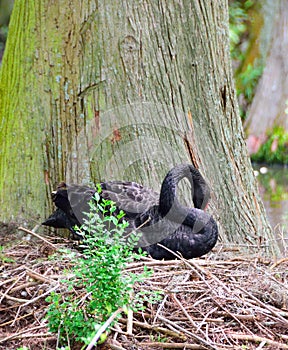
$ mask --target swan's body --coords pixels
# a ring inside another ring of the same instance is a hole
[[[207,205],[210,195],[210,191],[205,181],[199,172],[191,165],[179,165],[169,171],[162,184],[160,195],[152,190],[134,182],[124,182],[118,181],[104,182],[100,184],[102,190],[100,197],[113,200],[119,210],[123,210],[126,214],[125,218],[130,224],[129,229],[139,229],[142,233],[141,245],[154,259],[175,259],[175,255],[156,244],[159,243],[176,253],[180,253],[183,257],[188,259],[201,256],[209,252],[215,246],[218,236],[218,230],[217,225],[213,218],[203,210]],[[73,225],[80,225],[83,217],[82,212],[89,212],[88,202],[96,191],[86,186],[72,185],[68,187],[64,182],[58,186],[53,198],[57,209],[43,224],[58,228],[65,227],[73,232]],[[188,208],[181,205],[176,196],[177,183],[183,178],[187,178],[191,183],[194,208]]]

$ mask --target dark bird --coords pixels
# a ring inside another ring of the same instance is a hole
[[[188,259],[198,257],[208,253],[216,244],[218,237],[218,228],[214,219],[204,211],[210,198],[210,190],[199,171],[191,165],[182,164],[175,167],[169,171],[164,180],[161,187],[160,195],[152,190],[134,182],[120,181],[113,181],[100,183],[101,191],[100,196],[115,202],[118,209],[126,213],[125,218],[129,223],[129,230],[137,229],[142,233],[139,246],[155,259],[175,259],[173,252],[177,253]],[[97,190],[86,186],[74,185],[67,186],[64,182],[60,184],[52,196],[57,209],[43,224],[57,228],[67,228],[75,234],[73,227],[76,225],[80,226],[84,216],[83,212],[89,212],[88,202]],[[177,197],[177,185],[183,178],[187,178],[191,185],[191,191],[194,208],[189,208],[180,204]],[[172,251],[170,252],[158,245],[158,243]]]

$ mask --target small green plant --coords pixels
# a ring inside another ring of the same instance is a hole
[[[7,257],[4,252],[5,248],[4,246],[0,246],[0,261],[3,263],[12,263],[16,261],[12,258]]]
[[[243,346],[242,344],[241,349],[246,350],[248,349],[248,346],[244,345]]]
[[[168,338],[164,337],[164,336],[158,333],[156,334],[158,335],[155,335],[151,334],[150,337],[151,341],[155,342],[164,343],[168,341]]]
[[[139,237],[134,233],[124,237],[128,224],[124,219],[124,212],[117,213],[117,208],[113,202],[106,200],[101,200],[97,192],[90,205],[91,209],[80,231],[85,232],[83,243],[86,247],[83,253],[83,258],[77,260],[71,272],[74,276],[73,280],[63,280],[62,285],[62,292],[54,292],[47,299],[50,304],[47,314],[50,331],[58,334],[61,341],[61,345],[70,344],[75,340],[81,343],[88,344],[104,322],[117,310],[132,309],[136,310],[143,309],[146,301],[152,302],[159,299],[157,294],[135,293],[135,284],[142,281],[153,272],[145,268],[141,274],[127,273],[125,269],[128,263],[135,259],[139,259],[143,254],[133,252]]]

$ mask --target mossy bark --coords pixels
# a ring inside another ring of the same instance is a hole
[[[16,1],[11,27],[16,30],[10,34],[1,77],[1,173],[0,186],[1,190],[2,220],[10,220],[11,215],[28,217],[43,216],[51,188],[62,179],[78,182],[118,179],[132,179],[158,190],[165,173],[174,163],[191,162],[201,170],[214,190],[210,210],[218,221],[224,241],[236,243],[249,242],[258,249],[262,245],[270,252],[278,248],[266,243],[273,238],[257,189],[250,162],[246,151],[233,83],[229,55],[227,2],[223,1],[137,2],[132,1],[96,3],[92,1],[61,1],[61,7],[58,3],[39,0],[35,6],[33,1]],[[7,146],[6,135],[10,138],[13,127],[17,143],[15,151]],[[20,85],[21,89],[10,83],[14,64],[17,68],[14,80]],[[27,46],[21,56],[20,49],[26,41]]]

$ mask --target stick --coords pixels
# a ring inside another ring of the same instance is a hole
[[[57,249],[57,247],[53,244],[41,236],[32,231],[22,227],[18,227],[19,230],[23,231],[32,235],[43,241],[47,244],[54,248],[56,251]]]
[[[5,298],[9,300],[10,300],[20,303],[24,303],[24,305],[27,301],[27,299],[23,299],[10,296],[9,295],[5,293],[5,294],[0,291],[0,293],[1,297],[2,295],[1,300]]]
[[[229,336],[235,339],[242,340],[257,342],[264,342],[267,344],[269,344],[275,346],[275,348],[282,349],[288,349],[288,345],[274,341],[270,339],[261,337],[260,336],[252,335],[241,334],[233,333],[225,333]]]
[[[30,316],[34,314],[34,310],[33,312],[26,314],[22,316],[18,317],[17,321],[18,319],[18,321]],[[10,324],[14,322],[14,320],[9,320],[11,321],[8,321],[4,323],[0,324],[0,327],[3,327]]]
[[[215,344],[210,344],[205,340],[191,332],[168,319],[162,316],[158,316],[158,319],[163,321],[166,323],[171,325],[177,329],[181,331],[185,334],[187,334],[200,342],[210,349],[217,350],[220,348]]]
[[[134,334],[133,333],[133,312],[131,308],[128,308],[127,319],[127,333],[130,335]]]
[[[17,333],[11,335],[4,338],[0,339],[0,343],[3,343],[7,341],[8,340],[13,339],[18,337],[22,334],[32,331],[40,329],[46,327],[46,325],[39,325],[41,326],[37,326],[26,330],[23,330]],[[36,335],[39,336],[39,334]],[[50,335],[51,337],[51,334]]]
[[[184,341],[188,340],[187,339],[187,337],[182,333],[178,331],[173,331],[163,327],[151,325],[150,324],[137,321],[135,321],[133,322],[134,326],[139,327],[157,332],[173,337],[175,337]],[[122,323],[125,323],[125,320],[121,318],[119,321]],[[125,334],[127,334],[126,332]]]
[[[196,329],[200,327],[197,327],[197,325],[188,313],[184,307],[174,294],[172,294],[172,297],[178,305],[187,318],[193,326]],[[205,336],[205,333],[200,329],[198,330],[201,332],[202,336]],[[210,339],[209,340],[210,342]]]
[[[119,346],[109,343],[109,345],[111,349],[112,350],[126,350],[126,349],[120,346]]]
[[[2,301],[6,296],[6,299],[9,292],[16,284],[25,274],[23,271],[14,282],[6,291],[5,293],[0,292],[2,296],[0,299],[0,304]],[[16,300],[18,301],[21,299]],[[23,300],[22,298],[21,300]],[[9,296],[8,297],[9,299]]]
[[[10,293],[13,293],[19,290],[20,290],[34,286],[39,284],[39,282],[35,282],[35,281],[33,282],[28,282],[21,285],[17,286],[10,290]]]
[[[14,325],[14,324],[18,318],[18,316],[22,307],[26,306],[32,303],[33,303],[39,299],[40,299],[51,293],[53,291],[59,288],[60,284],[55,285],[55,286],[44,293],[32,299],[25,302],[25,304],[21,305],[20,305],[18,309],[14,320],[12,324],[13,327]]]
[[[270,268],[271,270],[278,266],[279,265],[284,262],[288,262],[288,258],[283,258],[279,260],[274,263]]]
[[[208,349],[198,344],[180,343],[168,343],[158,342],[148,343],[144,342],[145,346],[150,347],[153,349],[160,347],[166,349],[190,349],[199,350]]]
[[[90,343],[87,347],[86,350],[91,350],[93,347],[97,342],[101,335],[109,326],[113,321],[123,310],[124,309],[120,308],[114,312],[101,327],[100,327]]]
[[[33,278],[42,282],[51,284],[55,283],[55,281],[48,278],[34,271],[26,266],[24,266],[26,270],[28,275]]]
[[[273,308],[266,304],[261,301],[246,290],[238,286],[237,288],[248,295],[252,300],[253,300],[259,305],[270,312],[272,314],[277,317],[278,321],[282,320],[280,321],[285,324],[288,325],[288,321],[278,312],[274,311]]]

